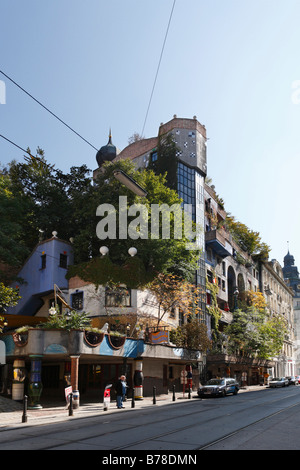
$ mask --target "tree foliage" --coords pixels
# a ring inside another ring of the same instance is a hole
[[[158,320],[157,327],[160,323],[166,314],[171,312],[176,309],[180,311],[187,317],[191,316],[196,317],[201,313],[199,301],[202,290],[201,287],[197,287],[185,280],[183,280],[172,274],[159,273],[147,287],[155,296],[158,306]]]
[[[75,329],[80,330],[84,330],[91,326],[91,320],[85,312],[79,312],[75,310],[71,310],[68,315],[61,313],[58,308],[55,313],[49,316],[48,321],[44,322],[37,326],[37,328],[50,329],[56,329],[71,330]]]
[[[234,217],[228,214],[225,221],[225,225],[231,233],[233,237],[236,242],[244,251],[248,252],[251,256],[255,256],[262,260],[267,260],[271,249],[267,244],[261,241],[260,233],[249,229],[246,225],[238,221],[236,221]]]
[[[178,347],[189,349],[198,350],[204,352],[210,349],[211,345],[211,342],[208,337],[207,328],[205,324],[201,323],[194,316],[189,319],[189,321],[183,325],[178,327],[170,332],[170,340]]]
[[[285,318],[281,315],[276,315],[272,316],[268,311],[263,308],[259,308],[254,305],[250,305],[247,309],[243,310],[238,309],[234,311],[232,323],[226,327],[225,332],[228,336],[228,351],[232,354],[260,360],[268,360],[280,353],[283,345],[285,335],[287,331]]]
[[[75,264],[78,265],[99,257],[99,249],[101,245],[107,245],[112,263],[121,266],[128,265],[128,249],[133,245],[137,248],[142,267],[147,273],[172,272],[183,278],[192,277],[196,266],[197,251],[186,250],[187,240],[183,234],[182,240],[172,238],[174,227],[174,213],[170,215],[171,235],[169,239],[138,238],[134,240],[130,239],[98,240],[96,233],[96,228],[99,218],[96,214],[97,207],[102,204],[111,204],[117,209],[119,205],[119,196],[127,196],[128,205],[141,203],[150,209],[151,204],[165,204],[169,206],[182,203],[176,192],[166,186],[166,176],[156,175],[152,170],[137,171],[133,163],[128,160],[104,164],[96,180],[92,181],[89,170],[86,166],[72,167],[67,174],[47,163],[43,150],[38,148],[36,157],[25,157],[25,161],[21,163],[13,162],[0,172],[0,213],[1,217],[0,240],[0,262],[13,266],[21,266],[40,240],[40,234],[43,233],[44,239],[51,238],[53,231],[57,231],[59,238],[66,240],[73,239]],[[115,169],[121,169],[136,180],[148,193],[147,197],[142,199],[134,194],[117,180],[113,174]],[[149,210],[149,227],[151,223],[151,210]]]
[[[152,168],[156,175],[163,175],[166,179],[166,183],[168,187],[176,191],[177,191],[177,168],[178,162],[177,151],[179,150],[175,143],[173,135],[169,133],[170,134],[164,134],[159,136],[158,144],[157,149],[157,159],[154,161],[150,161],[149,166],[150,170]]]
[[[53,231],[57,231],[60,238],[67,240],[79,233],[88,221],[87,208],[92,201],[93,195],[93,187],[89,174],[88,168],[84,165],[80,167],[72,167],[70,172],[66,174],[47,163],[42,150],[38,148],[36,157],[25,157],[25,162],[19,163],[12,161],[9,166],[0,172],[0,213],[1,217],[0,242],[0,261],[11,266],[16,266],[20,267],[39,241],[42,232],[44,238],[50,238]],[[80,251],[80,256],[87,256],[84,245]]]
[[[0,283],[0,314],[5,314],[6,311],[8,307],[12,307],[16,305],[21,297],[19,295],[19,291],[17,288],[13,288],[5,286],[1,281]],[[3,321],[3,317],[1,315],[0,320]],[[0,325],[0,332],[2,331],[2,327]]]

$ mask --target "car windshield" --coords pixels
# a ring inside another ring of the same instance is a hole
[[[280,378],[276,377],[270,380],[275,381],[277,381],[282,380]]]
[[[222,385],[224,384],[224,380],[220,379],[212,379],[208,381],[207,384],[208,385]]]

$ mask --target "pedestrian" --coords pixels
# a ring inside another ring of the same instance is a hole
[[[124,408],[125,408],[123,405],[123,400],[124,400],[127,388],[126,379],[125,375],[121,375],[118,380],[115,387],[117,396],[117,406],[119,409]]]

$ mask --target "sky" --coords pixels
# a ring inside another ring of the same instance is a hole
[[[44,150],[47,161],[67,173],[71,166],[86,164],[92,171],[97,167],[96,150],[107,143],[110,127],[113,143],[121,150],[128,145],[128,140],[136,131],[146,138],[157,136],[159,125],[172,119],[174,114],[181,118],[196,118],[206,127],[208,139],[207,152],[208,173],[228,212],[251,229],[260,233],[261,239],[271,247],[270,259],[276,258],[283,266],[283,258],[289,249],[300,269],[298,183],[300,172],[300,0],[175,0],[89,0],[85,2],[78,0],[0,0],[0,69],[84,138],[83,140],[39,105],[0,72],[0,134],[35,154],[38,146]],[[0,163],[5,166],[12,160],[24,161],[24,152],[0,137]]]

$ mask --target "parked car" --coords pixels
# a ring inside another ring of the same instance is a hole
[[[271,378],[269,381],[269,386],[274,388],[277,387],[284,387],[289,385],[289,382],[287,378],[283,377],[274,377],[276,378]]]
[[[298,382],[299,385],[300,383],[300,376],[299,375],[295,376],[295,377]]]
[[[206,385],[199,387],[198,392],[198,396],[201,398],[207,396],[225,396],[231,393],[235,395],[239,392],[239,384],[235,379],[231,378],[221,378],[219,379],[215,378],[208,381]]]
[[[288,379],[289,383],[289,385],[297,385],[299,382],[298,378],[295,376],[287,376],[289,377],[285,377]]]

